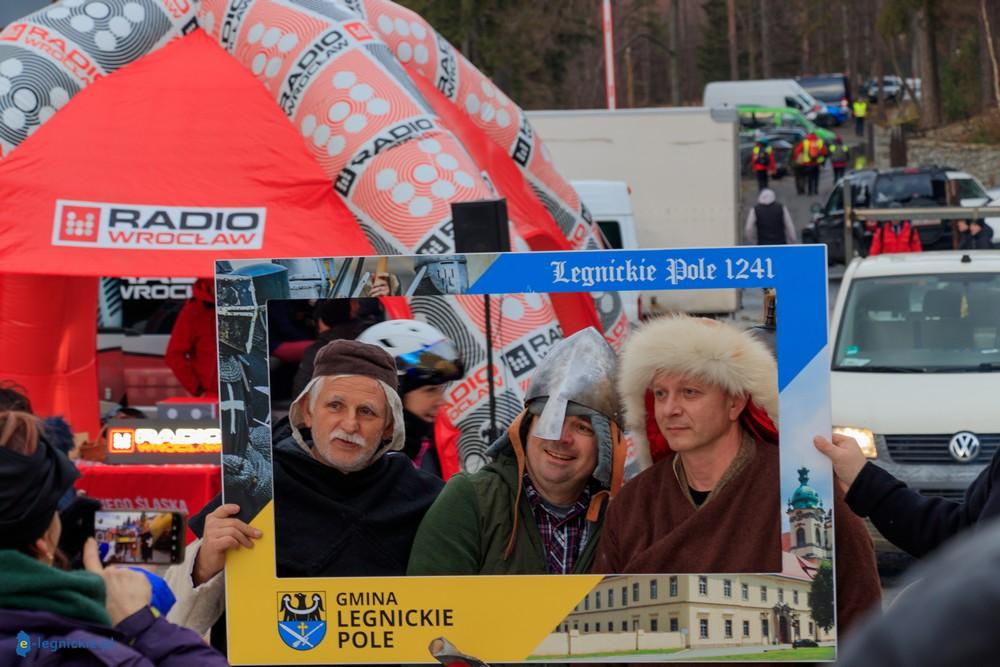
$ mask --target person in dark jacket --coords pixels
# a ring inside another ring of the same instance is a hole
[[[844,176],[848,164],[849,156],[849,150],[838,135],[829,146],[828,150],[833,176],[834,186]]]
[[[745,242],[750,245],[770,245],[793,244],[797,242],[795,227],[788,210],[784,205],[776,200],[776,196],[773,190],[766,188],[758,195],[758,203],[749,210],[744,232]]]
[[[993,249],[993,243],[992,245],[993,232],[992,228],[980,219],[975,219],[970,221],[960,220],[955,222],[959,232],[959,249]]]
[[[377,299],[325,299],[318,302],[314,310],[318,334],[315,342],[306,348],[293,380],[292,395],[298,396],[313,377],[313,370],[316,354],[327,344],[338,339],[356,339],[360,333],[377,323],[385,319],[384,310]]]
[[[182,308],[173,327],[165,355],[165,361],[184,388],[193,396],[214,395],[218,393],[218,373],[214,281],[210,279],[198,279],[193,285],[191,297]]]
[[[526,407],[489,451],[496,460],[474,474],[461,473],[451,478],[421,524],[413,545],[407,570],[410,575],[537,574],[589,573],[601,534],[605,503],[622,484],[625,451],[618,422],[621,413],[614,386],[617,357],[600,333],[588,327],[554,345],[535,370],[525,398]]]
[[[58,501],[80,476],[75,466],[49,443],[41,426],[31,414],[8,411],[0,414],[0,606],[0,656],[19,665],[60,665],[124,667],[182,667],[195,664],[215,667],[229,664],[224,657],[203,642],[197,634],[166,621],[150,610],[151,588],[147,576],[127,568],[102,568],[94,538],[87,540],[84,553],[85,571],[65,571],[65,557],[57,550],[62,527],[56,509]]]
[[[873,614],[861,625],[862,629],[840,647],[837,664],[843,667],[928,667],[996,664],[1000,646],[996,617],[1000,602],[1000,522],[992,522],[988,527],[960,539],[908,573],[907,584],[884,615]]]
[[[835,434],[832,441],[817,437],[814,441],[815,446],[832,461],[836,478],[846,491],[847,506],[858,516],[868,518],[887,540],[915,557],[922,557],[959,533],[982,522],[1000,517],[1000,450],[994,453],[990,463],[969,486],[961,502],[933,496],[925,496],[913,490],[890,473],[866,459],[856,441],[850,437]]]
[[[337,576],[403,576],[418,525],[444,483],[434,476],[416,469],[401,452],[405,438],[401,400],[397,392],[398,375],[393,359],[380,347],[351,340],[337,340],[326,345],[316,356],[313,378],[290,407],[287,422],[276,424],[273,436],[273,464],[276,561],[278,577]],[[252,540],[262,537],[260,531],[235,517],[240,508],[234,504],[222,504],[217,496],[189,524],[200,539],[188,546],[186,563],[168,569],[166,578],[178,600],[168,618],[204,634],[223,614],[225,554],[232,548],[252,546]]]

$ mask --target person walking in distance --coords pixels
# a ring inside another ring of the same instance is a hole
[[[848,164],[849,154],[849,150],[838,135],[829,146],[828,149],[833,175],[834,186],[844,175]]]
[[[777,201],[774,191],[766,187],[759,195],[757,204],[750,209],[746,222],[744,238],[746,243],[750,245],[770,245],[793,244],[797,242],[795,227],[788,210],[782,203]]]
[[[862,137],[864,136],[865,126],[865,120],[867,112],[867,102],[859,96],[858,100],[853,103],[853,112],[855,120],[855,132],[857,136]]]
[[[753,148],[751,158],[752,168],[756,177],[758,185],[758,193],[768,188],[769,176],[773,176],[776,172],[777,166],[773,148],[770,144],[769,138],[763,135],[759,135]]]
[[[793,160],[804,167],[807,183],[807,195],[813,195],[818,194],[818,189],[820,168],[828,152],[827,148],[822,139],[818,138],[815,133],[809,133],[804,139],[797,144],[793,150]]]

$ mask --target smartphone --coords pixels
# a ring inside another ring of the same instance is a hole
[[[99,510],[94,513],[93,534],[98,544],[99,555],[103,564],[160,564],[165,565],[183,562],[185,546],[185,516],[182,512],[143,510]]]

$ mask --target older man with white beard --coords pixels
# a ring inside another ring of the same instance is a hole
[[[350,340],[335,340],[317,352],[312,380],[290,407],[288,421],[275,427],[273,451],[274,497],[277,573],[279,577],[404,575],[415,533],[424,515],[442,488],[443,481],[414,467],[409,458],[400,452],[404,442],[402,403],[397,391],[398,378],[394,359],[380,347]],[[172,567],[166,577],[179,600],[168,618],[204,634],[223,612],[223,569],[227,550],[252,547],[261,532],[234,517],[240,509],[217,498],[191,520],[192,529],[202,538],[190,546],[185,564]]]

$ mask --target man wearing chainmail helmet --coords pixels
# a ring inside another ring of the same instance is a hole
[[[590,572],[602,526],[606,502],[622,484],[625,451],[619,422],[621,413],[614,388],[617,360],[614,351],[594,328],[584,329],[556,344],[535,371],[525,397],[525,408],[488,452],[495,460],[476,473],[461,473],[451,478],[423,520],[415,538],[407,573],[411,575],[521,574],[562,574]]]

